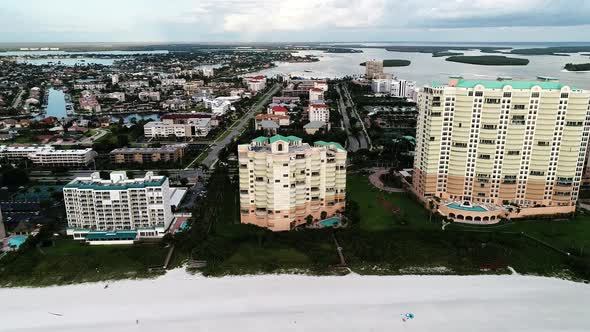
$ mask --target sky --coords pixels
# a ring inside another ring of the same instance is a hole
[[[527,41],[531,42],[566,41],[590,42],[590,0],[432,0],[410,1],[388,0],[108,0],[92,1],[70,0],[0,0],[0,42],[22,43],[31,42],[241,42],[402,41],[509,42]]]

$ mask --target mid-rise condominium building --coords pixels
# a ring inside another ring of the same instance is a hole
[[[141,164],[145,163],[168,162],[180,162],[184,156],[187,144],[175,144],[173,145],[167,145],[156,148],[121,148],[110,151],[110,155],[111,163],[116,164],[126,164],[137,163]]]
[[[238,145],[241,222],[255,225],[275,231],[285,231],[306,223],[309,215],[314,221],[335,216],[344,211],[346,187],[346,150],[338,143],[318,141],[312,147],[297,137],[276,135],[271,137],[258,137],[249,144]]]
[[[182,123],[175,123],[159,121],[155,121],[149,122],[144,125],[144,136],[147,138],[159,138],[157,137],[165,138],[173,136],[178,137],[205,137],[208,135],[211,128],[211,118],[191,118]]]
[[[574,211],[579,192],[590,127],[590,91],[585,90],[552,81],[489,81],[467,80],[457,77],[452,79],[446,84],[435,84],[422,88],[418,97],[419,112],[413,182],[416,193],[422,198],[436,197],[443,200],[438,211],[454,219],[470,222],[489,222],[504,218],[514,218],[537,214],[569,213]],[[508,204],[519,205],[513,209]]]
[[[128,179],[125,172],[112,172],[109,179],[102,179],[97,171],[89,177],[78,177],[66,185],[63,189],[68,225],[67,235],[73,235],[74,239],[85,240],[98,243],[102,241],[131,241],[143,237],[158,237],[163,236],[173,219],[170,202],[170,193],[168,177],[162,176],[156,176],[151,172],[147,172],[143,178]]]
[[[94,162],[97,154],[92,148],[64,150],[60,150],[48,145],[31,145],[29,146],[0,146],[0,158],[4,158],[8,160],[27,159],[31,160],[35,165],[48,167],[65,166],[87,166]]]

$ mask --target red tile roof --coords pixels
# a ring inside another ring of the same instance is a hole
[[[47,117],[39,121],[41,123],[48,124],[52,124],[58,120],[56,117],[49,116],[51,117]]]
[[[310,106],[314,108],[328,108],[329,106],[325,104],[311,104]]]
[[[277,112],[284,113],[288,112],[287,108],[286,108],[283,106],[273,106],[272,109],[273,112]]]

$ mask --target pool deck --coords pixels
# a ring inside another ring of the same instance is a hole
[[[440,205],[438,209],[439,213],[457,222],[473,224],[494,224],[498,223],[505,217],[506,211],[503,207],[490,205],[491,204],[478,204],[470,207],[462,206],[462,202],[451,202],[445,202]]]

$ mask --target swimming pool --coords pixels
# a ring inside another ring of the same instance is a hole
[[[484,212],[489,211],[483,207],[479,206],[463,206],[457,203],[452,203],[447,205],[450,208],[466,211],[477,212]]]
[[[28,236],[24,235],[16,235],[10,238],[9,237],[8,244],[9,246],[17,249],[27,240]]]
[[[332,227],[336,225],[341,222],[341,219],[336,217],[333,217],[319,222],[320,225],[326,227]]]

